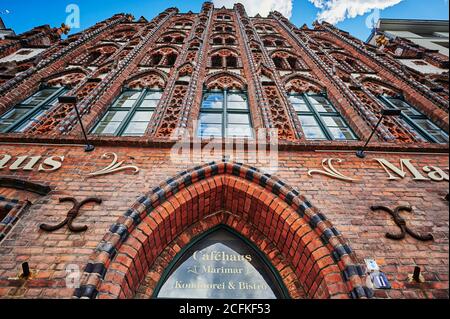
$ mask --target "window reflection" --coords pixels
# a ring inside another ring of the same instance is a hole
[[[68,91],[66,88],[49,87],[40,90],[22,102],[17,105],[12,109],[1,116],[0,117],[0,132],[6,132],[4,133],[14,132],[16,133],[23,132],[37,122],[48,112],[51,107],[55,106],[58,102],[58,97],[64,94]]]
[[[219,299],[275,299],[284,297],[283,290],[274,274],[267,264],[253,248],[227,230],[221,229],[211,234],[198,242],[185,252],[183,256],[176,263],[157,294],[157,298]]]
[[[212,137],[224,137],[251,138],[253,135],[250,115],[246,93],[231,91],[221,91],[219,92],[208,92],[204,94],[199,120],[198,135],[205,138]]]
[[[143,136],[145,133],[162,96],[162,91],[157,91],[144,89],[142,90],[129,90],[125,91],[120,95],[94,129],[93,128],[92,134],[116,136]]]
[[[448,135],[436,125],[432,122],[423,114],[416,109],[411,105],[401,98],[397,98],[385,97],[381,97],[381,99],[388,108],[398,109],[402,111],[402,115],[401,116],[403,121],[406,125],[405,126],[416,135],[419,139],[429,141],[427,142],[441,143],[443,144],[448,143],[449,139]]]
[[[289,98],[291,103],[298,115],[306,138],[310,140],[356,140],[357,138],[344,119],[327,98],[323,95],[310,95],[304,94],[302,95],[291,95]]]

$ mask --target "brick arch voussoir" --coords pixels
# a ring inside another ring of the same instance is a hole
[[[82,285],[74,291],[74,298],[94,298],[100,296],[119,297],[133,297],[152,263],[160,253],[166,247],[194,222],[201,222],[210,215],[224,210],[229,211],[241,217],[241,222],[251,224],[268,238],[289,261],[299,280],[309,297],[318,296],[364,298],[371,296],[371,291],[364,285],[362,267],[358,265],[356,257],[342,236],[325,216],[295,189],[274,176],[264,173],[253,167],[237,163],[223,162],[214,162],[182,172],[140,198],[110,229],[96,249],[86,267],[82,279]],[[270,223],[262,222],[263,216]],[[204,198],[212,196],[207,203]],[[239,224],[232,227],[238,230]],[[245,203],[248,198],[250,204]]]

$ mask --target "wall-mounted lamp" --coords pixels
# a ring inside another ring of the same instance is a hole
[[[85,141],[85,152],[90,152],[94,150],[95,148],[91,143],[90,145],[87,136],[81,117],[77,106],[78,100],[76,96],[60,96],[58,99],[60,104],[61,103],[68,104],[73,104],[77,115],[78,120],[82,129],[83,134]]]
[[[31,275],[31,274],[28,262],[24,262],[23,264],[22,262],[22,272],[19,276],[20,279],[28,279]]]
[[[421,268],[417,266],[416,266],[414,270],[413,274],[408,275],[408,278],[409,282],[413,282],[422,283],[426,281],[421,273]]]
[[[402,111],[401,110],[393,109],[385,109],[380,113],[382,114],[378,122],[374,128],[369,138],[365,144],[363,148],[356,153],[357,157],[361,158],[362,159],[366,157],[365,151],[373,136],[377,130],[381,123],[384,118],[384,117],[399,116],[400,116]]]

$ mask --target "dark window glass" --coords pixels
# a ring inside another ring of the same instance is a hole
[[[211,61],[212,67],[219,68],[221,68],[223,66],[222,57],[217,55],[211,58]]]
[[[283,69],[284,67],[284,63],[282,58],[278,57],[274,57],[273,60],[274,63],[277,69]]]
[[[102,119],[92,131],[92,134],[116,136],[142,136],[144,135],[161,98],[163,92],[144,89],[145,90],[132,90],[124,91],[109,109]]]
[[[176,55],[178,54],[172,53],[167,55],[167,66],[174,66],[174,65],[176,61],[178,56]]]
[[[288,63],[291,69],[296,70],[298,69],[298,60],[294,57],[291,57],[287,58]]]
[[[235,40],[232,38],[227,38],[225,41],[226,44],[229,45],[233,45],[235,44]]]
[[[298,115],[304,132],[307,139],[314,140],[357,140],[356,136],[339,113],[324,95],[303,95],[292,95],[289,97],[290,101]]]
[[[46,88],[41,90],[40,90],[24,101],[20,103],[10,110],[0,116],[0,132],[17,132],[15,133],[23,132],[41,119],[47,112],[50,108],[58,103],[58,97],[68,91],[64,88]]]
[[[387,107],[392,108],[398,109],[402,111],[402,120],[407,124],[406,127],[411,130],[415,135],[424,139],[430,142],[439,143],[443,144],[448,143],[449,139],[448,134],[441,129],[427,118],[427,117],[412,106],[408,103],[402,99],[398,98],[385,97],[381,97],[382,101],[386,104]]]
[[[163,59],[163,55],[158,53],[152,56],[152,65],[156,66],[160,64],[162,59]]]
[[[228,68],[236,68],[237,66],[237,58],[234,56],[227,56],[226,59],[226,64]]]
[[[185,299],[275,299],[285,298],[283,289],[273,271],[268,264],[261,256],[259,252],[235,235],[226,230],[218,230],[197,242],[185,252],[172,268],[157,294],[156,298]]]

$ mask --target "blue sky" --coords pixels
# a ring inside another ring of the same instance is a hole
[[[192,11],[199,12],[203,0],[70,0],[0,0],[0,15],[8,27],[12,28],[18,33],[28,30],[35,26],[46,24],[53,26],[59,26],[67,18],[66,6],[70,4],[78,4],[81,14],[81,28],[72,30],[72,34],[77,32],[119,12],[130,13],[138,18],[142,15],[150,19],[167,7],[176,6],[183,12]],[[339,8],[332,7],[340,4],[350,6],[358,6],[358,11],[362,7],[371,9],[383,3],[388,7],[380,12],[381,17],[386,18],[442,19],[448,20],[449,0],[443,0],[319,0],[242,0],[247,2],[249,7],[253,5],[252,10],[259,11],[264,4],[273,5],[281,11],[285,8],[292,13],[291,21],[295,24],[300,26],[306,22],[309,26],[323,11],[334,19],[339,13]],[[336,24],[339,28],[348,31],[362,40],[366,40],[371,30],[366,25],[367,17],[374,12],[370,10],[364,14],[351,18],[347,18]],[[233,0],[213,0],[219,3],[235,2]]]

